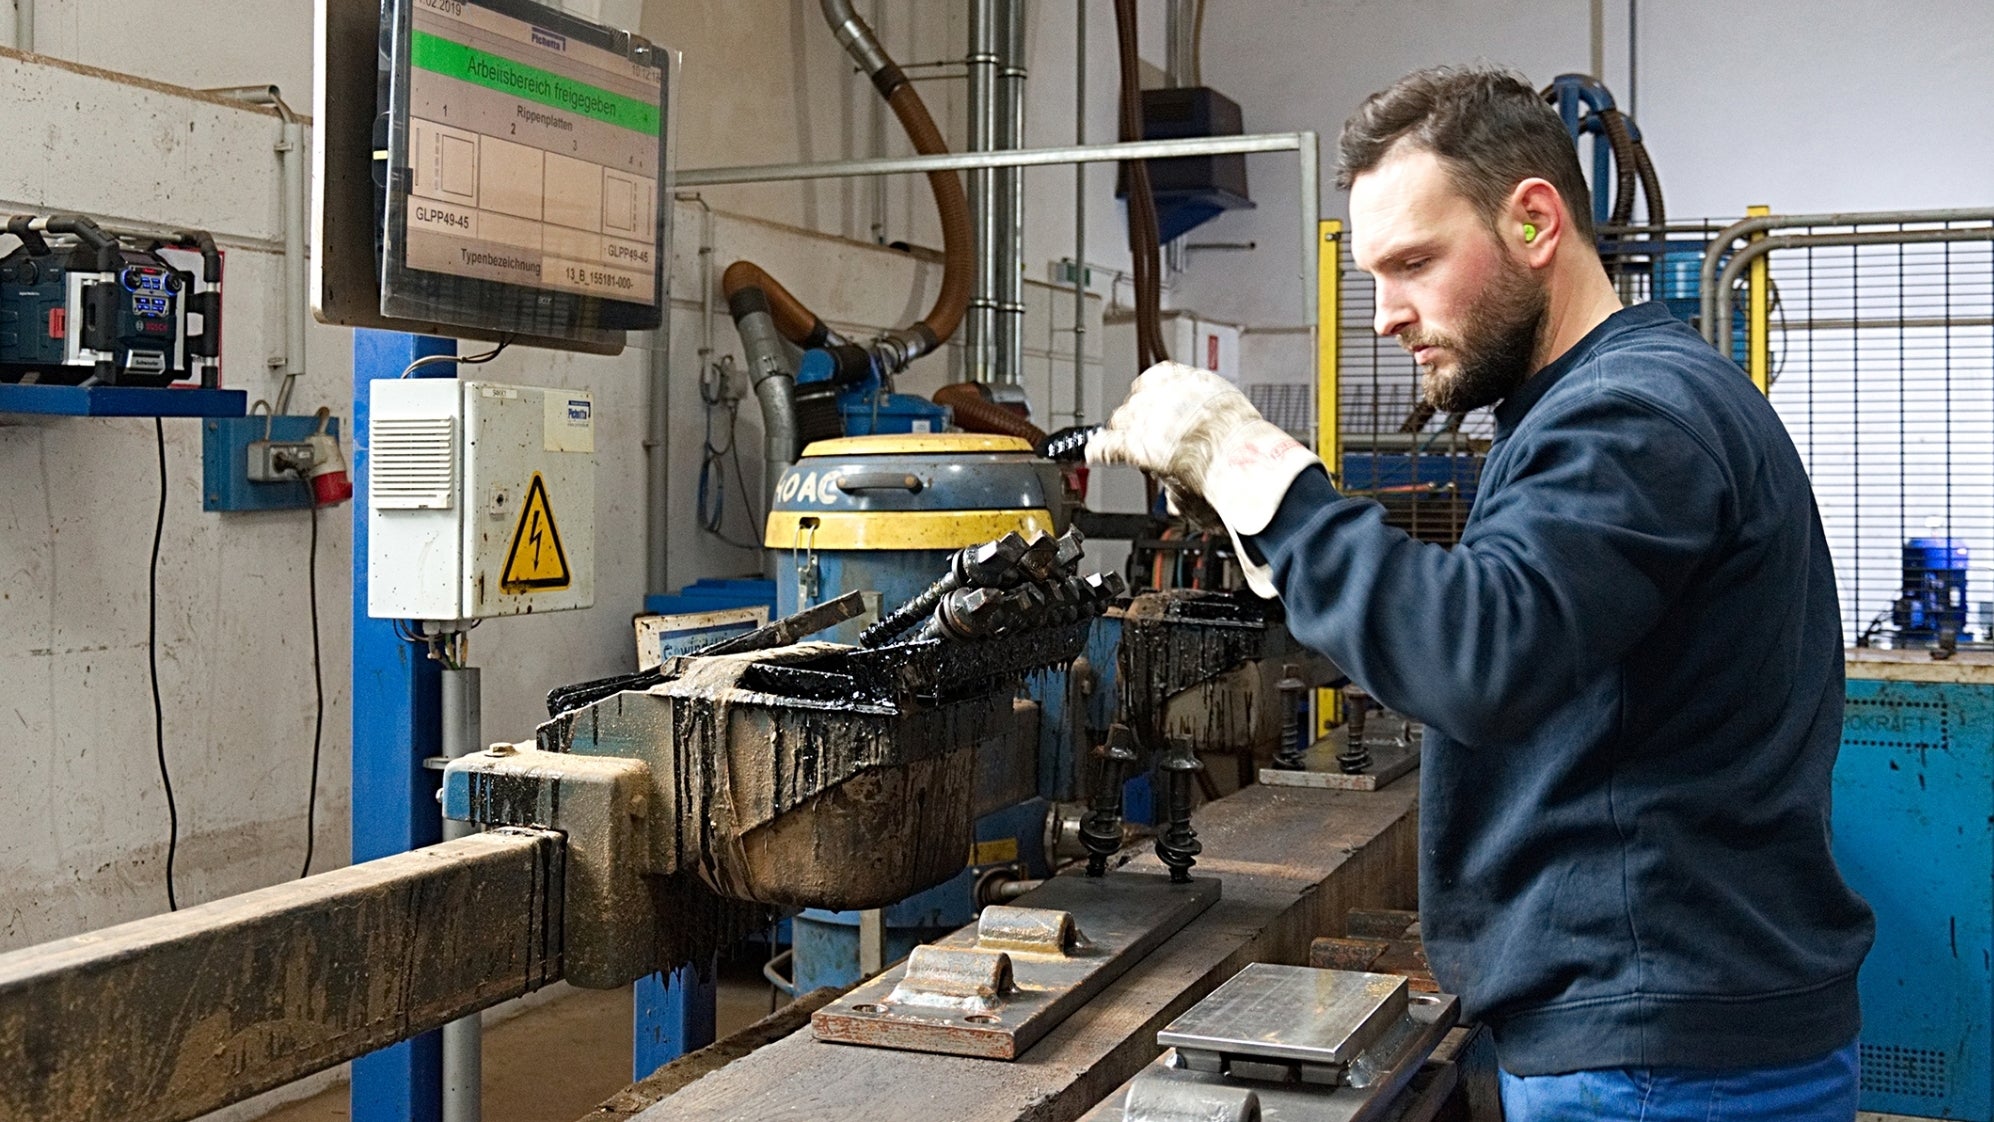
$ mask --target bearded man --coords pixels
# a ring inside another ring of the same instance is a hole
[[[1773,409],[1742,373],[1657,302],[1623,308],[1598,258],[1582,172],[1559,118],[1522,79],[1474,67],[1420,71],[1369,98],[1342,129],[1339,185],[1349,190],[1353,258],[1376,280],[1377,332],[1397,337],[1422,368],[1425,399],[1447,413],[1494,405],[1496,428],[1471,516],[1456,548],[1421,543],[1388,526],[1377,503],[1339,495],[1317,457],[1264,419],[1233,386],[1205,372],[1168,364],[1146,372],[1088,450],[1090,461],[1134,464],[1205,500],[1232,532],[1255,588],[1284,600],[1290,629],[1383,703],[1422,721],[1420,908],[1432,973],[1494,1032],[1508,1119],[1852,1119],[1856,1102],[1857,971],[1873,937],[1870,910],[1842,881],[1829,850],[1830,777],[1843,725],[1842,639],[1833,567],[1803,465]]]

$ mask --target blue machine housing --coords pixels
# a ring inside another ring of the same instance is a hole
[[[1901,638],[1915,642],[1929,642],[1948,634],[1955,638],[1966,638],[1969,549],[1964,540],[1949,538],[1912,538],[1905,541],[1902,554],[1902,587],[1900,599],[1893,609],[1893,623]]]
[[[945,572],[954,551],[1013,531],[1062,533],[1068,520],[1060,467],[1034,455],[1028,443],[1012,437],[916,433],[869,435],[813,443],[778,482],[763,542],[777,557],[776,612],[780,617],[853,590],[877,592],[882,613],[916,596]],[[1026,690],[1040,704],[1039,797],[979,819],[967,867],[953,879],[885,908],[887,961],[904,955],[911,946],[971,921],[977,912],[972,890],[979,875],[992,867],[1022,864],[1031,877],[1048,873],[1042,843],[1047,801],[1076,794],[1074,763],[1091,720],[1068,720],[1069,674],[1058,672],[1035,675]],[[794,979],[800,991],[823,985],[849,986],[859,981],[858,913],[809,909],[793,919]],[[853,644],[865,622],[856,619],[818,637]]]
[[[844,436],[941,433],[947,426],[950,418],[949,409],[919,396],[886,391],[876,367],[866,371],[863,376],[840,386],[835,399],[836,411]],[[798,388],[837,383],[840,376],[838,360],[830,351],[819,348],[806,351],[801,359],[796,377]]]
[[[1842,747],[1834,774],[1832,827],[1836,861],[1849,884],[1868,901],[1876,915],[1876,941],[1858,979],[1862,1005],[1860,1108],[1867,1111],[1985,1121],[1994,1115],[1994,888],[1994,656],[1966,651],[1940,663],[1919,652],[1857,651],[1850,654]]]

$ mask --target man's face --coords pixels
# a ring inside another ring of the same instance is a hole
[[[1443,412],[1463,412],[1507,398],[1534,370],[1538,336],[1549,303],[1543,283],[1502,245],[1470,201],[1455,188],[1441,160],[1430,151],[1398,150],[1353,182],[1350,193],[1353,258],[1376,279],[1376,332],[1396,337],[1424,371],[1423,392],[1427,401]]]

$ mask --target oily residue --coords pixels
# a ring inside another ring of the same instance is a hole
[[[1139,595],[1124,615],[1122,641],[1117,652],[1119,707],[1147,751],[1154,751],[1162,745],[1164,713],[1171,698],[1188,690],[1212,682],[1228,672],[1269,655],[1270,633],[1283,635],[1278,608],[1245,594],[1177,590]],[[1230,723],[1234,714],[1214,714],[1214,719]]]

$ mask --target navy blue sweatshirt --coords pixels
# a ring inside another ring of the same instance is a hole
[[[1293,631],[1387,706],[1422,720],[1420,904],[1424,939],[1436,980],[1464,998],[1464,1016],[1492,1025],[1502,1067],[1519,1076],[1621,1066],[1768,1067],[1843,1046],[1859,1029],[1855,975],[1873,936],[1870,910],[1842,881],[1829,851],[1830,776],[1842,731],[1843,651],[1833,567],[1802,463],[1775,412],[1747,378],[1657,303],[1622,309],[1502,402],[1475,504],[1459,545],[1450,551],[1389,528],[1377,503],[1341,496],[1317,468],[1296,479],[1272,524],[1248,543],[1272,564]]]

